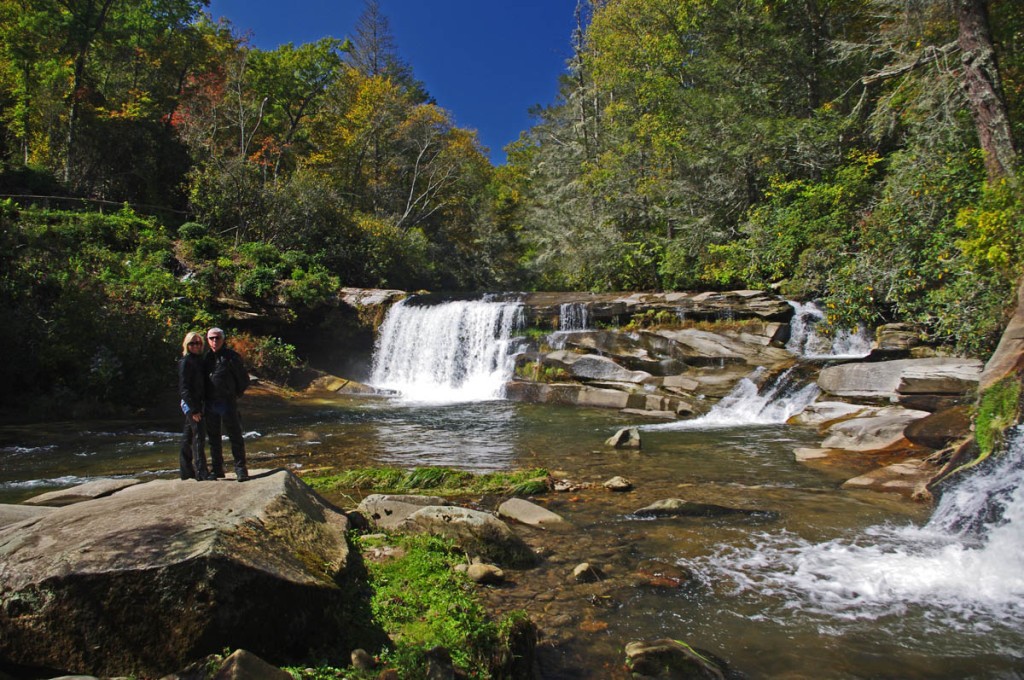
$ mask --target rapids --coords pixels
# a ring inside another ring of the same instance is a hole
[[[392,397],[300,396],[285,400],[255,391],[244,396],[242,408],[251,468],[287,467],[301,474],[372,465],[442,465],[482,472],[518,468],[544,468],[576,485],[570,493],[549,493],[533,499],[566,518],[572,529],[561,532],[516,527],[545,558],[537,568],[512,573],[504,586],[480,590],[494,610],[525,610],[543,631],[539,651],[542,678],[628,678],[621,651],[628,641],[671,637],[714,652],[750,678],[1024,678],[1024,462],[1024,435],[1015,439],[1009,452],[946,490],[935,510],[894,495],[837,488],[859,468],[798,464],[792,450],[821,441],[816,431],[784,422],[816,397],[816,388],[785,374],[770,381],[756,371],[705,416],[685,424],[643,425],[643,450],[629,453],[607,449],[603,441],[619,428],[636,424],[637,417],[610,410],[513,403],[500,398],[500,387],[511,374],[519,312],[516,303],[459,303],[432,307],[399,305],[382,329],[373,381],[396,392]],[[0,428],[0,501],[15,502],[41,492],[104,476],[171,477],[177,472],[178,415],[164,422],[60,423],[41,428]],[[634,511],[664,497],[768,511],[759,517],[642,519]],[[641,565],[653,561],[692,571],[694,579],[680,588],[642,585]],[[600,566],[608,578],[596,584],[572,583],[571,569],[584,559]],[[630,493],[610,493],[600,485],[618,474],[635,484]],[[360,500],[357,493],[329,499],[341,507],[353,508]],[[479,497],[464,500],[488,509],[501,499]]]

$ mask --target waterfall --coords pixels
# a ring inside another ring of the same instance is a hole
[[[559,322],[559,331],[578,331],[590,329],[591,319],[590,311],[586,303],[564,303],[560,305]]]
[[[439,403],[499,399],[505,384],[512,376],[514,365],[512,333],[522,324],[522,308],[520,304],[481,301],[455,301],[429,306],[413,305],[404,299],[390,309],[379,331],[370,383],[376,387],[397,392],[410,401]]]
[[[943,495],[930,520],[923,526],[879,526],[866,530],[862,536],[812,543],[787,535],[763,536],[756,547],[722,552],[706,565],[714,582],[723,576],[732,577],[740,588],[774,593],[784,598],[792,608],[852,620],[902,616],[910,608],[927,610],[929,621],[952,628],[982,630],[989,626],[1024,626],[1024,435],[1018,429],[1005,454],[987,462],[986,467],[965,478]]]
[[[802,385],[794,379],[792,368],[759,387],[757,382],[765,372],[765,368],[757,368],[751,376],[743,378],[729,394],[711,408],[708,413],[696,419],[672,422],[644,427],[651,430],[724,428],[741,426],[781,424],[813,403],[821,391],[814,383]]]
[[[871,341],[865,328],[859,327],[854,331],[839,329],[832,338],[824,337],[816,332],[816,327],[825,317],[824,311],[813,302],[803,303],[788,301],[795,311],[790,324],[790,339],[786,346],[787,350],[799,356],[810,358],[855,358],[869,355],[871,348]]]

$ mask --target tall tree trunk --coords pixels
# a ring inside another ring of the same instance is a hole
[[[981,148],[985,153],[985,163],[989,181],[994,182],[1002,178],[1015,176],[1017,156],[1013,141],[1006,103],[1002,89],[985,0],[955,0],[959,24],[958,43],[962,53],[962,60],[964,67],[963,86],[971,106]]]

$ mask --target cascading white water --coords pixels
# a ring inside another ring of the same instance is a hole
[[[854,539],[838,539],[822,543],[808,542],[786,534],[762,536],[754,548],[726,550],[697,566],[709,580],[717,582],[724,576],[732,579],[740,589],[773,594],[785,599],[788,608],[844,619],[878,619],[892,615],[899,617],[911,608],[929,612],[927,618],[938,625],[977,630],[997,626],[1024,626],[1024,434],[1017,432],[1005,454],[945,493],[926,526],[875,526]]]
[[[512,333],[522,324],[522,308],[521,304],[481,301],[454,301],[431,306],[412,305],[403,300],[391,308],[379,331],[370,383],[376,387],[394,391],[411,401],[437,403],[486,400],[500,398],[504,385],[512,376],[514,364]]]
[[[579,331],[589,329],[591,321],[590,316],[590,311],[585,303],[564,303],[560,305],[559,322],[559,331]]]
[[[760,389],[756,381],[764,372],[765,368],[759,368],[750,376],[742,379],[730,393],[720,401],[705,415],[694,419],[647,426],[643,429],[656,430],[702,429],[760,425],[782,424],[795,414],[799,413],[816,399],[821,390],[813,383],[799,387],[792,379],[793,368],[788,370]]]
[[[818,334],[814,328],[826,317],[824,311],[813,302],[801,303],[789,301],[795,312],[790,322],[790,338],[785,348],[796,355],[811,358],[854,358],[866,356],[871,352],[871,340],[865,328],[859,327],[853,332],[843,329],[838,331],[830,338]]]

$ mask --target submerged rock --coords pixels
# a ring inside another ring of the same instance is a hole
[[[584,583],[591,583],[604,580],[605,576],[602,570],[588,562],[584,562],[577,565],[573,570],[572,575],[572,579],[577,582]]]
[[[907,496],[920,497],[929,497],[927,490],[927,484],[936,474],[938,469],[922,460],[912,459],[885,466],[846,481],[841,487],[848,489],[854,488],[899,493]]]
[[[346,587],[349,556],[346,519],[291,473],[281,471],[252,478],[246,484],[165,480],[136,485],[105,498],[68,505],[0,530],[0,657],[13,663],[107,676],[158,675],[228,647],[248,649],[274,663],[294,661],[314,653],[348,653],[353,646],[378,646],[370,628],[368,611],[362,597]]]
[[[662,639],[649,642],[634,641],[627,644],[625,648],[626,660],[635,677],[654,678],[661,680],[726,680],[737,676],[730,673],[725,662],[707,651],[696,649],[682,642],[671,639]]]
[[[709,518],[741,515],[750,516],[774,516],[774,512],[768,511],[736,508],[712,504],[689,501],[682,499],[673,498],[660,500],[636,511],[633,514],[639,517],[705,517]]]
[[[616,476],[604,482],[603,486],[610,491],[617,492],[626,492],[632,490],[633,486],[629,480],[621,476]]]
[[[695,578],[694,573],[688,568],[655,560],[648,560],[638,564],[637,573],[639,580],[638,585],[657,588],[679,588],[693,582]]]
[[[512,498],[502,503],[497,510],[500,517],[517,521],[521,523],[533,526],[551,526],[564,525],[565,521],[561,516],[531,502],[517,498]]]
[[[642,449],[642,444],[639,429],[635,427],[621,429],[617,432],[604,443],[607,445],[615,448]]]

